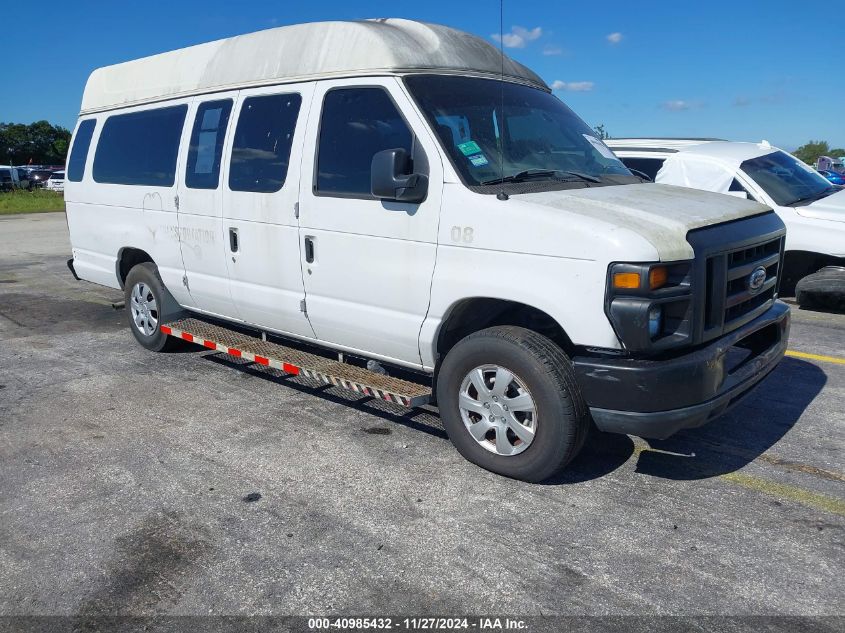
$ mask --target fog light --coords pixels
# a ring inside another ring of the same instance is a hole
[[[662,322],[663,314],[662,307],[658,305],[650,307],[648,314],[648,325],[650,338],[654,339],[662,330]]]

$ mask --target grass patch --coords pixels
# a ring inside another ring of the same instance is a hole
[[[0,193],[0,215],[23,213],[30,213],[64,211],[65,207],[63,195],[61,193],[37,189],[32,191],[18,190]]]

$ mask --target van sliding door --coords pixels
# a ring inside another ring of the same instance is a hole
[[[240,91],[232,116],[232,132],[224,163],[223,196],[223,222],[225,261],[228,271],[232,298],[245,322],[271,330],[300,337],[313,338],[314,334],[302,306],[304,291],[300,261],[297,205],[299,197],[300,160],[313,83],[265,87]]]
[[[182,168],[179,180],[179,239],[185,271],[184,283],[188,286],[194,309],[237,320],[240,316],[230,294],[228,274],[225,258],[225,236],[222,224],[221,168],[227,130],[230,126],[237,92],[231,92],[197,97],[192,102],[182,144],[183,152]]]

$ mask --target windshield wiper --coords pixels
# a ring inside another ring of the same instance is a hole
[[[522,182],[534,178],[550,177],[555,175],[555,170],[529,169],[510,175],[498,178],[483,181],[479,184],[484,185],[497,184],[509,182]]]
[[[546,178],[566,181],[570,181],[573,179],[561,179],[558,174],[565,174],[570,175],[585,181],[599,183],[601,182],[600,178],[579,172],[560,170],[529,169],[510,175],[498,178],[482,181],[479,185],[488,185],[505,183],[510,182],[524,182],[536,178]]]
[[[602,181],[600,177],[589,174],[584,173],[575,171],[560,171],[559,169],[558,173],[563,173],[576,176],[577,177],[588,182],[601,183]]]
[[[812,201],[816,201],[824,198],[834,193],[838,190],[834,187],[829,188],[815,194],[797,199],[787,205],[788,206],[793,206],[802,202]]]

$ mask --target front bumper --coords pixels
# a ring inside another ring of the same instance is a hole
[[[789,306],[777,300],[770,309],[752,321],[709,344],[683,355],[660,359],[638,359],[594,356],[573,358],[577,377],[596,426],[603,431],[636,435],[648,438],[663,439],[682,429],[700,426],[724,413],[773,370],[784,355],[787,347],[790,324]]]

